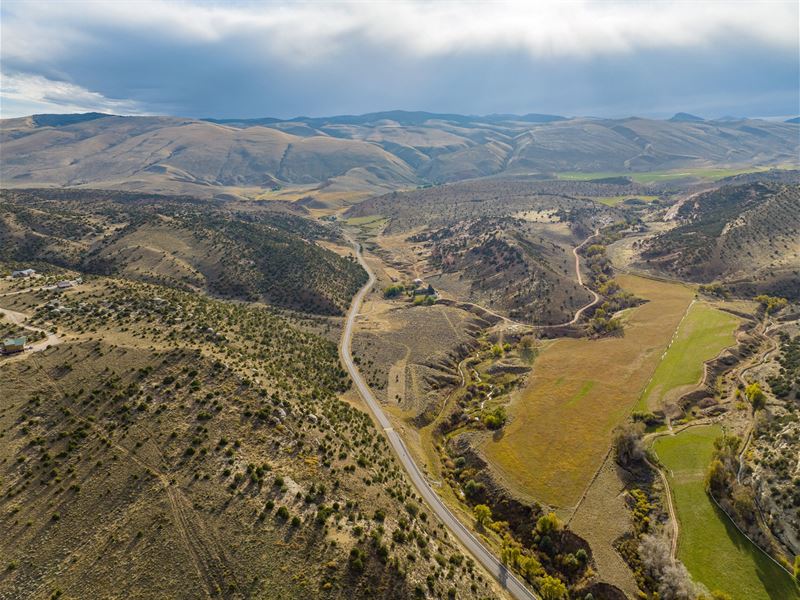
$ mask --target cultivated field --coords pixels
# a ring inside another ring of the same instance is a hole
[[[554,506],[567,507],[575,504],[594,473],[600,466],[609,447],[613,430],[629,413],[654,370],[693,296],[690,287],[623,274],[618,280],[622,288],[650,301],[625,313],[625,335],[598,340],[582,339],[564,339],[552,344],[537,358],[528,385],[508,406],[511,420],[500,440],[487,439],[479,449],[507,483],[519,493]]]
[[[660,437],[653,446],[660,459],[670,472],[669,479],[680,525],[678,555],[695,579],[712,590],[721,590],[738,599],[759,600],[787,600],[800,598],[800,590],[792,581],[789,575],[746,539],[705,493],[705,473],[712,456],[713,442],[723,432],[718,426],[702,426],[688,429],[677,435]]]
[[[703,375],[704,362],[713,358],[723,349],[735,343],[734,331],[741,320],[732,314],[719,310],[703,302],[696,302],[689,309],[668,349],[640,398],[636,409],[644,411],[653,411],[661,409],[670,400],[675,400],[683,391],[699,382]]]

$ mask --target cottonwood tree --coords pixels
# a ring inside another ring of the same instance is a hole
[[[490,509],[487,505],[483,504],[479,504],[474,507],[473,511],[476,519],[477,524],[481,527],[484,527],[487,523],[491,521],[492,514]]]

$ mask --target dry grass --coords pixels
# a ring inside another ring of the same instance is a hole
[[[650,195],[623,195],[621,196],[609,196],[589,198],[590,199],[612,207],[617,205],[629,199],[635,199],[647,203],[649,203],[659,198],[658,196]]]
[[[332,395],[315,399],[289,378],[312,363],[339,373],[335,350],[325,355],[315,351],[309,334],[302,338],[294,331],[314,325],[285,315],[245,326],[244,322],[265,310],[254,305],[230,304],[116,279],[97,278],[57,296],[71,310],[52,317],[65,343],[3,366],[0,399],[0,552],[0,598],[101,597],[152,598],[371,598],[377,596],[407,598],[439,568],[433,553],[449,556],[461,551],[434,526],[429,514],[419,521],[430,554],[408,561],[411,541],[393,543],[391,550],[404,561],[403,573],[377,559],[367,537],[376,524],[372,517],[377,508],[384,512],[385,541],[400,526],[410,535],[415,526],[406,508],[412,492],[386,445],[363,412],[353,410]],[[185,332],[185,321],[175,322],[148,302],[156,294],[183,314],[200,307],[220,309],[213,327],[225,337],[215,341]],[[465,564],[452,581],[436,581],[437,590],[456,588],[459,598],[499,597],[487,574],[481,571],[474,593],[469,587],[473,580]],[[5,297],[0,300],[30,314],[56,296],[55,291]],[[283,361],[271,369],[263,357],[293,350],[306,353],[306,363]],[[366,548],[364,573],[354,573],[348,566],[348,552],[354,546]],[[271,393],[284,395],[276,387],[291,391],[280,412],[272,411]],[[324,394],[325,371],[302,376],[303,382],[315,382]],[[248,479],[249,465],[270,465],[260,480]],[[278,506],[300,520],[294,525],[276,516]],[[270,351],[255,343],[274,338],[281,349]],[[263,408],[278,419],[266,421],[256,414]],[[320,522],[322,503],[335,511]],[[234,336],[226,327],[246,327]],[[113,292],[118,286],[125,286],[125,296]],[[83,303],[92,311],[76,310]],[[353,400],[353,390],[342,399]]]
[[[501,439],[485,441],[479,449],[507,483],[517,492],[551,505],[562,507],[574,505],[600,465],[609,447],[613,430],[628,414],[656,366],[693,296],[693,291],[687,286],[627,275],[618,277],[623,288],[650,301],[626,313],[624,336],[598,340],[566,339],[553,344],[538,357],[526,388],[509,405],[510,421]]]
[[[626,506],[623,494],[625,486],[618,473],[619,468],[613,458],[609,457],[590,486],[585,497],[569,522],[570,529],[585,539],[590,545],[599,576],[604,580],[620,588],[631,597],[636,597],[637,586],[633,575],[625,562],[613,546],[614,541],[633,528],[629,511]]]

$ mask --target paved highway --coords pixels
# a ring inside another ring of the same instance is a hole
[[[341,357],[360,394],[375,417],[419,493],[432,510],[451,532],[467,549],[498,581],[516,600],[538,600],[537,596],[531,591],[480,541],[452,513],[433,489],[407,450],[400,436],[393,428],[391,423],[355,365],[351,353],[351,344],[354,324],[364,298],[375,282],[375,277],[363,258],[360,245],[354,242],[355,251],[359,262],[369,275],[369,280],[356,295],[349,310],[339,348]]]

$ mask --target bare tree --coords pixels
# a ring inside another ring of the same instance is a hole
[[[666,538],[653,534],[646,534],[641,537],[639,548],[639,555],[648,573],[657,581],[659,597],[663,600],[693,600],[696,596],[698,591],[687,570],[681,562],[672,559],[670,551],[670,543]]]

